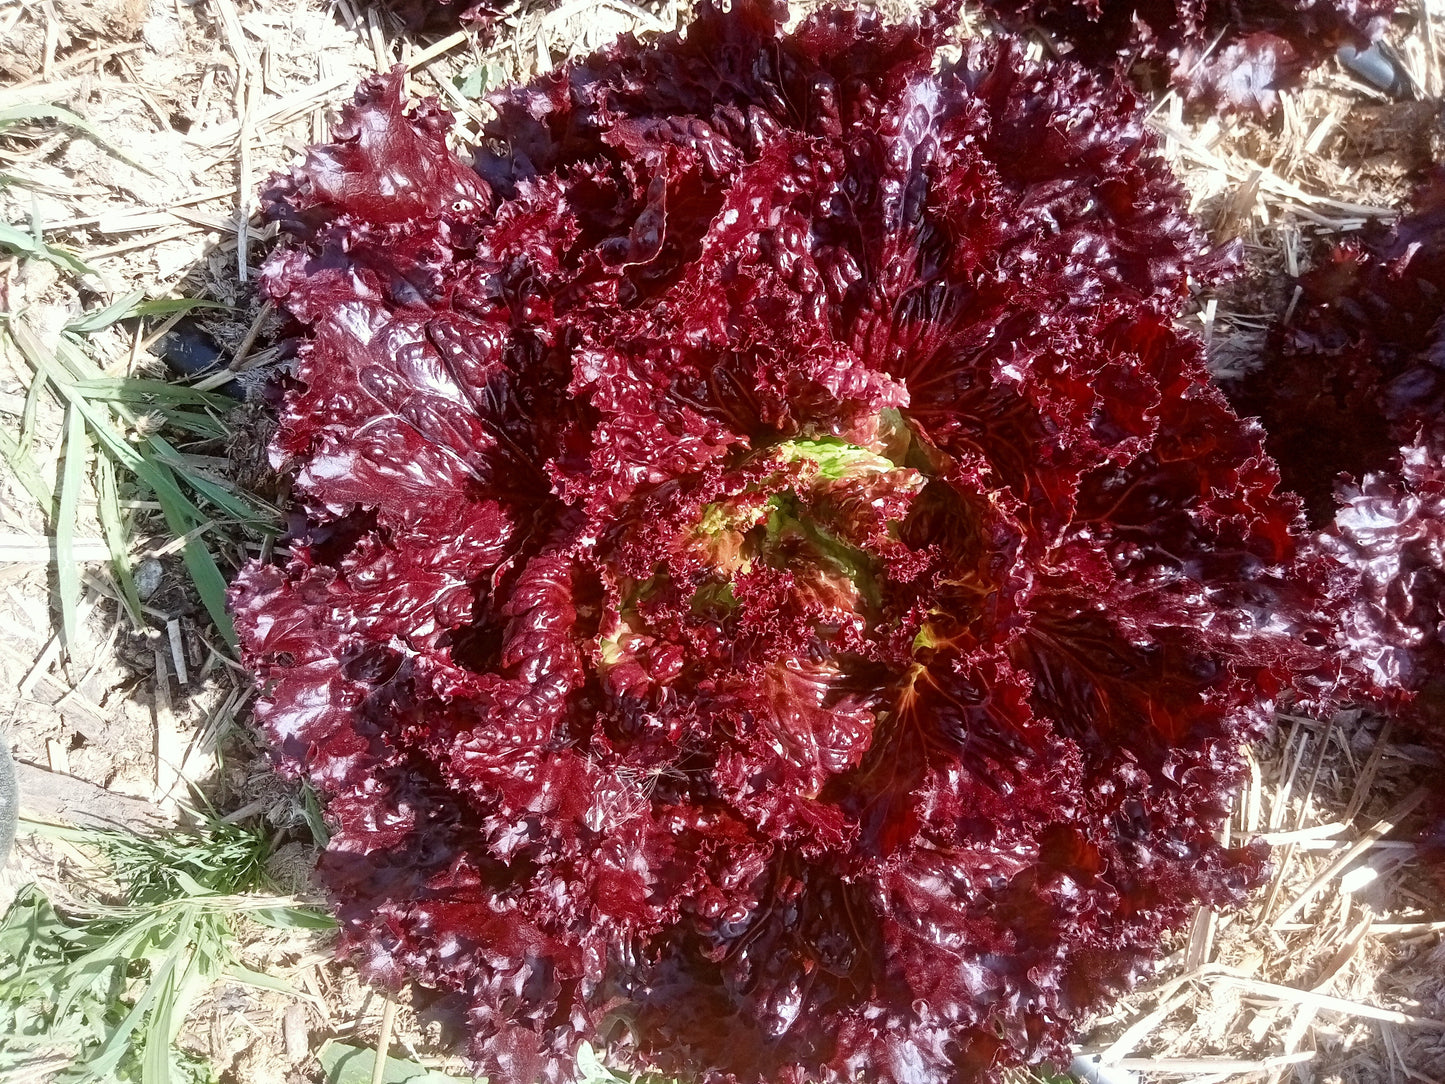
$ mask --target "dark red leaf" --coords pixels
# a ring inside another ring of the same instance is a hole
[[[1399,4],[1394,0],[1109,0],[984,0],[984,7],[1010,29],[1040,28],[1064,55],[1094,66],[1116,66],[1126,71],[1141,65],[1153,69],[1189,101],[1208,107],[1264,113],[1272,112],[1278,102],[1278,91],[1294,87],[1305,69],[1327,58],[1342,44],[1365,45],[1379,35]]]

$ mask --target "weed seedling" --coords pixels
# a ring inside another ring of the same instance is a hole
[[[207,1081],[213,1076],[209,1064],[173,1046],[191,1005],[216,981],[227,980],[294,995],[286,983],[243,967],[238,954],[238,932],[244,920],[289,927],[326,928],[331,920],[264,891],[268,842],[259,832],[213,820],[196,833],[147,838],[120,831],[43,827],[38,830],[95,856],[98,871],[109,884],[77,903],[53,904],[36,885],[23,889],[0,922],[0,1017],[12,1021],[0,1035],[0,1079],[53,1061],[59,1068],[53,1080],[67,1084],[108,1081],[160,1084]]]

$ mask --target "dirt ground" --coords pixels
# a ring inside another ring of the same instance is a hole
[[[39,119],[0,132],[0,171],[24,183],[0,188],[0,221],[21,224],[79,256],[96,273],[80,278],[38,259],[0,263],[0,309],[19,314],[42,342],[54,342],[67,321],[136,290],[145,299],[200,297],[226,306],[180,318],[117,323],[89,339],[110,372],[168,377],[162,354],[215,356],[243,395],[263,384],[278,319],[255,295],[256,274],[274,238],[254,214],[259,182],[327,133],[327,116],[365,73],[404,63],[415,95],[436,95],[459,116],[458,144],[474,140],[485,117],[484,88],[558,65],[622,32],[670,29],[684,14],[675,0],[638,7],[627,0],[568,0],[555,8],[522,0],[487,46],[465,33],[407,33],[380,8],[334,0],[0,0],[0,107],[57,104],[83,116],[130,162],[76,131]],[[1251,751],[1252,785],[1239,798],[1231,833],[1261,836],[1274,847],[1274,879],[1241,913],[1200,912],[1151,981],[1096,1022],[1081,1047],[1139,1081],[1445,1082],[1445,906],[1395,829],[1408,825],[1436,763],[1426,750],[1400,742],[1386,721],[1354,711],[1326,721],[1284,716],[1273,740]],[[283,840],[270,870],[280,890],[318,900],[308,878],[313,852],[296,788],[275,776],[245,720],[254,691],[192,589],[177,545],[153,504],[128,499],[146,622],[135,629],[117,604],[93,492],[78,501],[73,552],[82,573],[77,633],[66,652],[53,606],[55,540],[45,514],[9,472],[0,471],[0,727],[22,765],[23,806],[35,816],[164,830],[202,797],[222,816],[267,826]],[[1151,120],[1216,240],[1243,239],[1246,273],[1218,296],[1201,296],[1194,316],[1222,373],[1245,365],[1270,319],[1290,302],[1290,279],[1331,238],[1392,214],[1420,169],[1441,159],[1444,17],[1424,2],[1421,17],[1399,19],[1392,40],[1417,83],[1411,100],[1394,101],[1328,64],[1268,122],[1186,117],[1173,97],[1157,102]],[[263,936],[245,948],[249,966],[285,976],[306,995],[296,1000],[223,985],[198,1006],[182,1040],[236,1084],[320,1079],[315,1053],[327,1037],[374,1045],[387,1005],[330,957],[325,937]],[[233,437],[186,446],[191,468],[240,481],[269,502],[285,500],[264,466],[266,410],[253,396],[230,415]],[[64,411],[49,400],[27,403],[28,370],[0,353],[0,428],[31,427],[43,475],[62,470]],[[395,1046],[439,1067],[458,1068],[420,996],[404,997],[391,1031]],[[56,849],[24,838],[0,878],[0,904],[31,878],[64,891]],[[257,534],[215,528],[223,572],[270,545]]]

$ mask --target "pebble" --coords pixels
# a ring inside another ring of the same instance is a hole
[[[1357,76],[1392,96],[1399,98],[1407,96],[1410,88],[1409,78],[1396,61],[1382,50],[1380,43],[1376,42],[1364,50],[1348,44],[1339,47],[1336,54],[1339,62]]]
[[[137,593],[140,599],[147,600],[153,596],[160,587],[164,574],[164,568],[159,560],[152,558],[146,558],[135,568],[133,576]]]

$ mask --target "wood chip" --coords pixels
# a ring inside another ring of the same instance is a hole
[[[51,771],[66,774],[70,773],[70,765],[67,744],[55,738],[46,738],[47,759]]]
[[[184,649],[179,620],[174,618],[167,620],[166,625],[171,658],[178,683],[183,686],[190,684],[184,653]]]
[[[283,1043],[288,1058],[294,1065],[303,1061],[310,1055],[309,1033],[305,1006],[299,1003],[293,1003],[286,1008],[282,1018]]]
[[[17,760],[16,767],[21,811],[30,818],[52,823],[70,823],[84,826],[119,827],[139,832],[149,832],[165,826],[169,822],[155,805],[144,800],[120,794],[68,774],[49,771],[37,765]]]
[[[180,767],[185,756],[185,747],[172,706],[166,655],[159,647],[154,650],[154,690],[155,758],[154,785],[156,802],[163,810],[172,811],[178,806],[176,791],[181,779]]]

